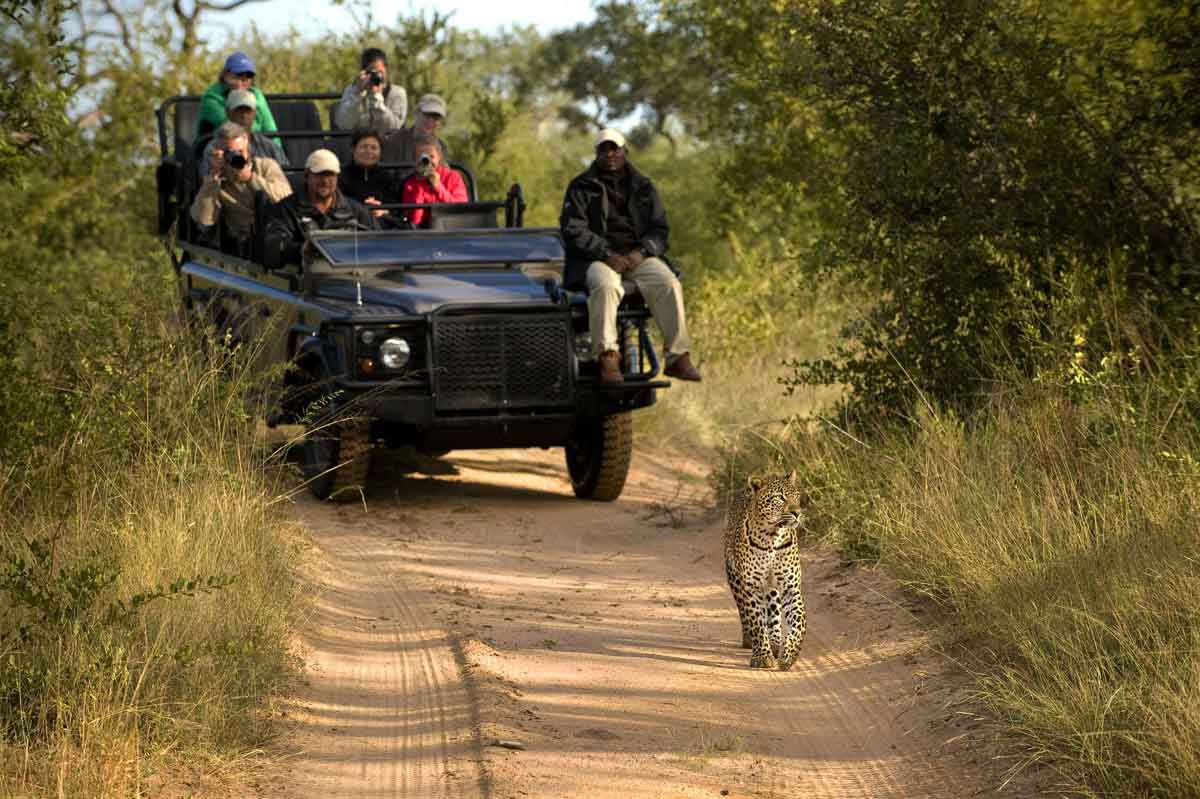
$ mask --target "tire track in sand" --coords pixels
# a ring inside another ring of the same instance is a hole
[[[489,781],[481,761],[477,731],[478,712],[468,686],[458,677],[461,657],[430,615],[424,595],[409,591],[397,576],[397,551],[376,535],[364,535],[322,507],[309,531],[322,556],[309,566],[311,581],[322,587],[298,641],[308,666],[307,678],[288,710],[293,726],[290,733],[285,795],[300,797],[357,797],[379,799],[486,797],[490,794]]]

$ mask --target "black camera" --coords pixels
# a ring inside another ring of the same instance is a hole
[[[239,152],[233,151],[225,151],[224,158],[227,164],[236,170],[241,170],[247,165],[247,158]]]
[[[368,72],[370,85],[377,86],[384,84],[384,76],[380,71],[372,70]]]

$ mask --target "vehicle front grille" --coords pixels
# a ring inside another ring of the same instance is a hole
[[[441,412],[482,411],[515,411],[568,406],[573,403],[573,375],[570,360],[571,337],[568,317],[559,313],[436,315],[433,324],[433,374],[436,409]]]

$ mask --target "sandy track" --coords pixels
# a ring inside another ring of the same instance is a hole
[[[385,459],[367,492],[367,506],[340,507],[301,499],[300,512],[318,549],[310,577],[325,587],[302,640],[313,669],[294,707],[287,795],[300,796],[671,797],[730,796],[835,798],[990,796],[1001,777],[963,734],[975,724],[961,691],[940,677],[942,668],[904,602],[880,575],[844,566],[829,556],[810,552],[805,582],[811,630],[801,658],[790,673],[750,670],[722,572],[720,518],[706,510],[706,490],[698,465],[639,454],[626,493],[618,503],[585,503],[571,498],[558,452],[455,452],[456,476],[407,475],[398,461]],[[520,741],[523,752],[496,747],[496,739]]]

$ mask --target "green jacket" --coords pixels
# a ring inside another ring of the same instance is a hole
[[[198,117],[196,136],[198,137],[212,133],[223,123],[228,120],[225,103],[229,88],[221,81],[217,81],[206,90],[201,99]],[[257,109],[253,128],[253,132],[273,132],[278,130],[276,123],[263,94],[257,86],[250,88],[256,97]],[[278,138],[274,138],[275,143],[282,145]]]

